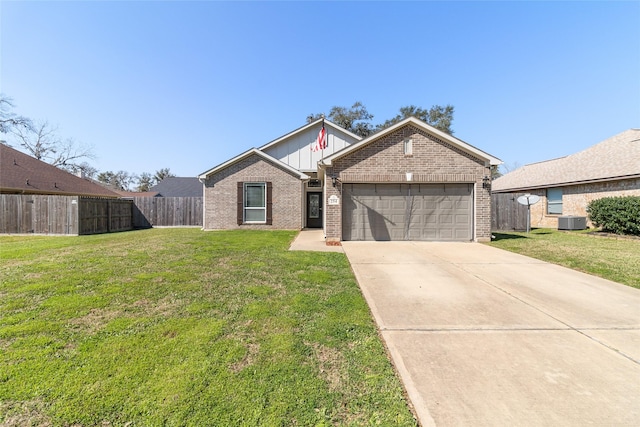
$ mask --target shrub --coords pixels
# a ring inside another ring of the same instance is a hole
[[[628,196],[626,197],[611,197],[603,198],[591,201],[587,207],[587,212],[592,223],[604,231],[619,234],[640,235],[640,196]]]

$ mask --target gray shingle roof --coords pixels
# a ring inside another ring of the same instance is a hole
[[[613,180],[640,176],[640,129],[630,129],[577,153],[561,158],[526,165],[494,180],[492,184],[492,191],[500,192],[569,185],[586,182]]]
[[[203,184],[195,177],[169,177],[164,179],[157,184],[150,188],[149,192],[157,192],[160,197],[203,197]]]

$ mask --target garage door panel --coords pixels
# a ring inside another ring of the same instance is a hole
[[[468,184],[343,184],[343,240],[459,240],[468,241],[472,239],[472,185]]]
[[[459,214],[454,216],[455,220],[455,224],[465,226],[469,224],[470,222],[470,216],[468,215],[463,215]]]

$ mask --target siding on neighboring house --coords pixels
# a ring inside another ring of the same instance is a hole
[[[479,241],[490,241],[490,192],[482,187],[483,177],[490,174],[490,168],[485,165],[485,161],[474,157],[454,146],[411,125],[407,125],[384,137],[333,161],[332,167],[327,170],[327,176],[337,176],[339,181],[346,183],[401,183],[405,182],[418,183],[465,183],[474,184],[475,239]],[[341,205],[326,205],[327,241],[340,241],[342,237],[342,202]],[[403,149],[403,141],[406,137],[413,139],[413,155],[405,155]],[[335,188],[329,183],[326,188],[328,197],[335,195],[342,199],[339,183]],[[412,173],[412,180],[407,182],[406,173]]]
[[[256,155],[251,155],[213,174],[204,180],[204,194],[205,204],[203,229],[293,229],[300,230],[302,226],[302,214],[303,182],[300,178],[283,169],[278,167]],[[247,224],[237,225],[238,182],[272,182],[272,224]]]
[[[555,228],[558,226],[558,216],[588,216],[586,209],[591,201],[605,197],[640,196],[640,129],[629,129],[588,148],[565,157],[526,165],[495,180],[493,186],[493,193],[530,193],[541,197],[541,201],[531,207],[531,227]],[[557,214],[548,214],[548,189],[555,193],[562,192],[562,212]],[[587,226],[593,226],[588,220]]]
[[[538,195],[542,199],[536,204],[531,206],[531,226],[543,228],[558,228],[558,216],[587,216],[587,226],[592,227],[591,223],[588,219],[588,215],[586,211],[587,205],[593,200],[607,197],[640,196],[640,178],[631,179],[582,184],[558,187],[551,187],[562,189],[562,214],[558,215],[553,215],[547,214],[547,208],[546,189],[531,190],[529,193]]]

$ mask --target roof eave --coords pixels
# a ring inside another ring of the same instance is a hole
[[[410,123],[426,132],[446,141],[466,152],[485,161],[488,165],[495,166],[502,164],[502,160],[487,153],[453,136],[441,131],[414,117],[409,117],[387,128],[373,134],[368,137],[337,152],[332,155],[327,157],[321,161],[323,166],[331,166],[333,160],[340,158],[352,151],[354,151],[380,138],[385,136]]]
[[[293,174],[298,176],[299,179],[304,180],[310,179],[309,176],[290,166],[270,156],[257,148],[253,148],[205,172],[199,175],[198,179],[202,182],[208,178],[208,177],[217,172],[223,170],[232,165],[252,155],[257,155],[265,160],[286,170]]]
[[[308,129],[313,127],[320,123],[324,120],[325,125],[328,125],[350,136],[359,141],[362,140],[362,137],[351,132],[345,129],[326,119],[318,119],[303,126],[276,139],[271,141],[264,145],[259,147],[258,150],[264,150],[276,145],[285,140]]]
[[[589,184],[595,183],[616,181],[640,178],[640,173],[638,174],[626,175],[613,177],[595,178],[593,179],[555,183],[538,184],[526,186],[512,187],[496,190],[492,190],[493,193],[502,193],[526,191],[569,186]]]

